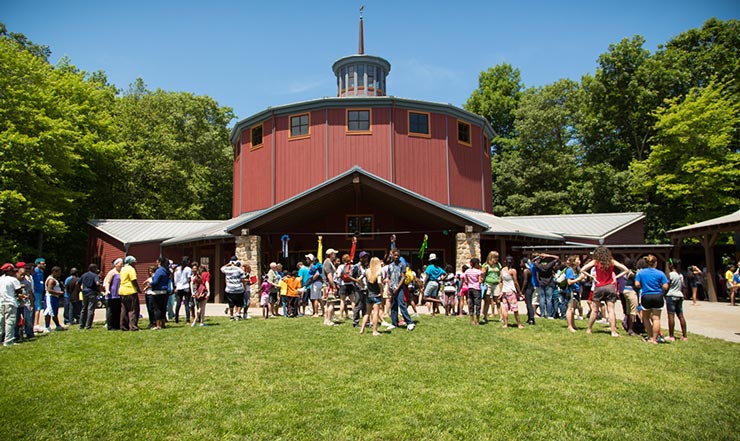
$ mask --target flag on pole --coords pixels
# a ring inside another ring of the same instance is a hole
[[[322,262],[323,260],[323,253],[322,236],[319,235],[318,238],[318,245],[317,256],[318,262]]]
[[[419,259],[422,260],[423,260],[425,252],[427,248],[428,237],[425,233],[424,237],[423,242],[420,248],[419,253]]]

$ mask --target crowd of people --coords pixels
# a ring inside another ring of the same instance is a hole
[[[219,270],[225,275],[226,313],[234,322],[248,317],[252,286],[259,286],[259,301],[263,320],[277,315],[289,318],[303,316],[323,317],[323,325],[332,326],[350,318],[361,334],[370,327],[374,336],[381,335],[380,327],[416,329],[417,306],[424,305],[430,315],[467,316],[473,326],[496,320],[506,329],[512,313],[516,328],[524,328],[519,312],[519,301],[525,301],[527,325],[535,325],[536,318],[566,320],[568,331],[576,332],[578,319],[587,319],[586,332],[590,334],[596,321],[608,324],[612,336],[619,337],[615,311],[617,300],[621,303],[624,313],[623,327],[629,336],[644,333],[649,343],[675,340],[675,318],[680,322],[682,341],[687,339],[683,302],[688,296],[690,272],[682,272],[678,261],[671,261],[669,276],[657,269],[657,259],[652,254],[636,261],[617,262],[606,247],[600,246],[583,263],[577,254],[564,260],[555,255],[539,254],[516,262],[510,255],[501,260],[498,252],[491,250],[483,262],[475,256],[457,272],[449,265],[443,265],[434,253],[429,254],[426,264],[414,271],[392,242],[390,251],[381,259],[361,250],[355,263],[353,251],[338,258],[338,250],[326,249],[324,261],[309,252],[293,271],[285,271],[279,263],[272,263],[260,282],[249,267],[234,256]],[[136,258],[131,255],[113,260],[111,270],[101,279],[97,265],[91,264],[83,275],[74,268],[63,282],[60,267],[56,266],[45,276],[46,261],[42,258],[36,259],[34,269],[29,272],[24,262],[2,265],[0,281],[4,343],[7,347],[23,339],[33,339],[36,334],[65,330],[74,324],[85,330],[92,328],[96,309],[104,304],[106,311],[105,327],[109,330],[138,331],[140,314],[139,294],[143,292],[150,330],[164,329],[171,320],[179,324],[182,308],[186,322],[192,326],[205,326],[205,308],[211,293],[211,276],[207,267],[184,257],[179,264],[160,257],[157,266],[148,267],[148,277],[140,288],[137,281]],[[665,306],[668,314],[668,336],[663,336],[660,326],[661,312]],[[63,325],[57,317],[61,300],[64,304]],[[584,300],[590,310],[585,315],[582,304]],[[740,286],[739,275],[734,285]]]

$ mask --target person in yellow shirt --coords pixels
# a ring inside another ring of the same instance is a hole
[[[288,317],[296,317],[298,308],[299,298],[299,290],[302,286],[301,279],[297,277],[297,271],[293,271],[292,273],[286,274],[280,282],[281,294],[285,296],[288,308]]]
[[[140,311],[139,298],[140,289],[137,282],[137,275],[135,267],[137,261],[134,256],[127,256],[124,260],[125,265],[120,272],[120,281],[119,295],[121,298],[121,330],[126,331],[138,331],[138,320]]]

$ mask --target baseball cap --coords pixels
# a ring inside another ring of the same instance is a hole
[[[330,248],[326,250],[325,254],[327,255],[331,254],[335,254],[339,252],[338,251],[332,248]]]
[[[231,256],[230,261],[230,262],[234,262],[238,261],[238,260],[237,256],[233,255],[235,256]]]
[[[315,258],[315,256],[311,253],[307,254],[306,253],[305,258],[307,258],[309,260],[313,261]]]
[[[45,263],[45,259],[41,257],[40,257],[35,260],[35,265],[38,265],[40,263]]]
[[[369,255],[369,253],[365,251],[361,251],[359,254],[360,259],[361,258],[365,257]]]
[[[429,257],[429,261],[437,260],[437,257],[435,253],[430,253]]]
[[[17,269],[10,263],[4,263],[1,268],[0,266],[0,271],[5,272],[11,271]]]
[[[17,269],[24,268],[27,266],[25,262],[21,261],[15,264],[15,266]]]
[[[137,260],[134,256],[130,255],[125,257],[124,262],[126,264],[136,263],[137,261]]]

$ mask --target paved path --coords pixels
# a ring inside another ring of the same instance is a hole
[[[733,307],[723,301],[714,303],[699,301],[696,306],[689,301],[684,301],[684,313],[687,323],[688,332],[703,335],[709,337],[722,339],[740,344],[740,306]],[[224,311],[226,304],[213,304],[207,305],[206,316],[225,316]],[[661,318],[661,328],[668,329],[667,313],[664,309]],[[249,311],[251,316],[259,317],[261,313],[260,308],[252,306]],[[617,303],[617,319],[622,320],[621,305]],[[526,307],[522,301],[518,306],[523,313],[526,321]],[[418,306],[419,314],[427,314],[426,308]],[[676,336],[680,335],[680,325],[676,319]],[[587,308],[584,301],[583,307]]]

